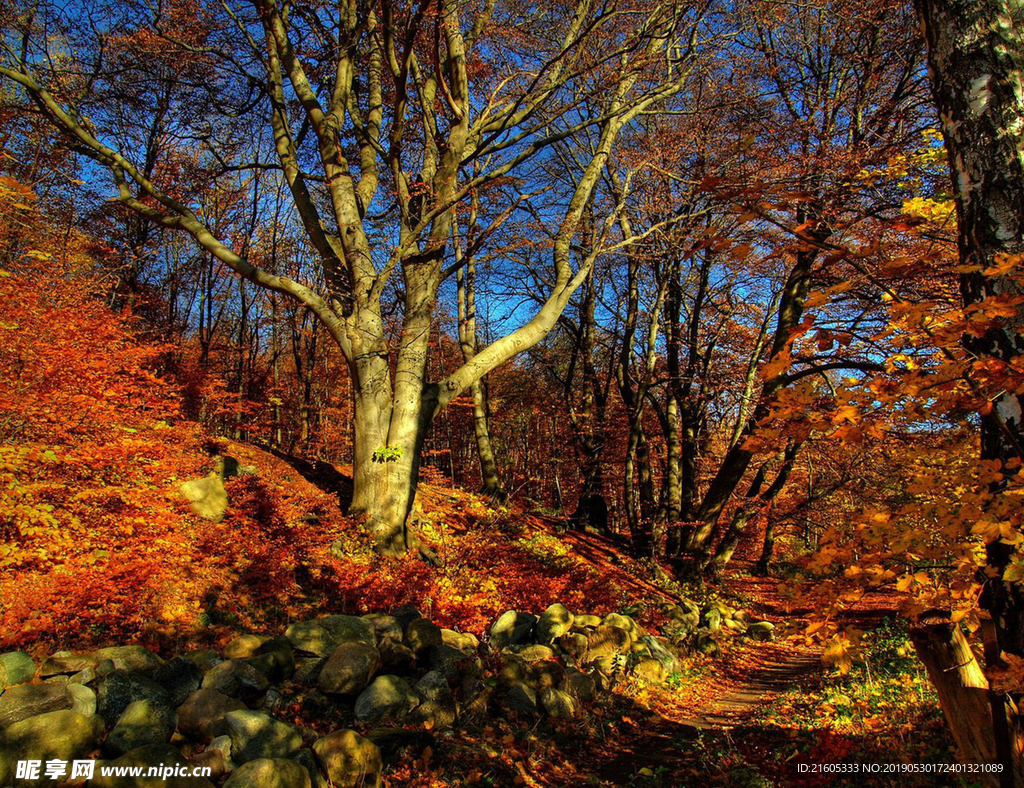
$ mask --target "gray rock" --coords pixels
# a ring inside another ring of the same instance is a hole
[[[199,649],[185,653],[183,657],[197,665],[204,674],[218,664],[224,661],[223,657],[217,652],[209,649]]]
[[[588,636],[579,632],[570,632],[561,636],[556,642],[557,647],[572,661],[579,663],[585,659],[589,646],[589,640]]]
[[[376,744],[352,730],[337,730],[316,741],[313,745],[313,749],[326,775],[336,788],[369,788],[373,785],[377,788],[381,785],[382,760],[380,750]]]
[[[251,665],[239,660],[227,660],[210,669],[203,678],[202,687],[216,690],[232,697],[236,697],[248,704],[257,700],[267,690],[268,682],[264,675]]]
[[[634,675],[646,682],[650,684],[659,684],[663,683],[666,677],[666,670],[663,664],[656,659],[649,657],[643,657],[632,668]]]
[[[589,614],[575,616],[574,622],[574,626],[581,628],[595,628],[601,625],[602,621],[601,617]]]
[[[244,702],[213,689],[203,688],[191,694],[185,702],[177,708],[178,728],[181,733],[199,742],[208,742],[216,737],[226,734],[227,728],[224,719],[229,712],[246,709]]]
[[[324,776],[316,756],[312,749],[306,748],[296,754],[293,760],[305,768],[310,776],[311,782],[311,788],[332,788],[326,777]]]
[[[285,638],[269,639],[259,646],[255,655],[245,660],[259,671],[271,682],[279,682],[288,680],[294,676],[296,668],[294,653],[290,642]]]
[[[501,615],[490,628],[489,635],[491,644],[498,650],[517,644],[525,642],[537,621],[537,617],[527,613],[520,613],[510,609]]]
[[[747,633],[750,638],[754,640],[764,642],[773,641],[775,638],[775,625],[767,621],[760,621],[749,625]]]
[[[641,627],[629,616],[613,613],[609,613],[603,619],[601,624],[618,627],[629,633],[630,639],[635,641],[644,633]]]
[[[391,675],[383,675],[377,677],[357,698],[354,711],[356,719],[362,722],[375,722],[385,718],[401,718],[419,704],[420,699],[404,678]]]
[[[324,665],[328,659],[321,657],[309,657],[296,660],[296,669],[293,677],[296,682],[307,684],[311,684],[316,683]]]
[[[100,660],[96,659],[90,654],[77,654],[70,652],[57,652],[43,661],[39,668],[39,676],[43,679],[58,675],[71,675],[96,666]]]
[[[445,677],[440,672],[430,671],[419,680],[415,687],[415,691],[422,702],[412,711],[412,717],[418,722],[436,730],[445,730],[454,727],[458,714],[458,705]]]
[[[389,638],[395,641],[401,641],[404,633],[404,627],[402,623],[396,616],[378,613],[371,613],[361,617],[373,626],[378,642],[384,638]]]
[[[559,718],[570,718],[576,716],[576,704],[573,698],[569,693],[555,688],[550,687],[543,689],[540,696],[542,706],[550,717]]]
[[[224,719],[231,742],[232,761],[241,764],[260,758],[286,758],[292,756],[302,748],[303,744],[301,735],[296,727],[277,720],[264,712],[241,710],[228,713]]]
[[[470,633],[464,633],[449,629],[441,628],[442,639],[442,643],[457,649],[469,655],[476,653],[479,647],[479,642],[477,638]]]
[[[72,710],[89,717],[97,713],[97,695],[92,689],[83,684],[69,682],[66,686],[67,691],[71,694],[73,699]]]
[[[588,702],[593,701],[596,696],[597,690],[597,685],[594,679],[591,675],[576,670],[570,669],[567,673],[565,684],[565,690],[575,697],[584,702]]]
[[[362,642],[349,642],[337,646],[321,670],[318,679],[319,686],[325,692],[336,694],[353,695],[362,691],[367,685],[380,667],[380,654],[373,645]]]
[[[152,679],[140,674],[121,670],[116,670],[100,680],[98,687],[98,712],[108,726],[114,725],[132,701],[147,699],[159,705],[171,707],[171,700],[166,690]]]
[[[11,785],[15,778],[17,761],[28,758],[45,761],[54,759],[68,761],[83,758],[98,746],[103,730],[102,720],[95,716],[85,716],[69,710],[46,712],[14,723],[0,732],[0,785]],[[38,781],[18,781],[19,785],[38,785]]]
[[[716,607],[709,607],[703,614],[701,618],[701,623],[703,627],[713,632],[721,629],[722,623],[722,615],[720,610]]]
[[[531,664],[533,681],[530,684],[534,689],[539,690],[546,688],[559,687],[564,683],[566,676],[566,671],[562,664],[556,661],[539,661]]]
[[[97,680],[98,677],[95,668],[90,667],[73,675],[69,679],[69,684],[78,684],[87,685],[92,683]]]
[[[210,777],[215,781],[236,769],[236,765],[231,758],[231,745],[230,738],[226,736],[220,736],[211,741],[204,751],[190,758],[190,762],[197,767],[207,767],[211,769]]]
[[[279,758],[260,758],[244,764],[234,771],[224,784],[223,788],[311,788],[310,774],[305,767],[293,761]]]
[[[229,659],[242,659],[254,656],[259,653],[259,649],[266,641],[270,640],[269,636],[252,634],[243,634],[235,638],[226,645],[222,650],[223,656]]]
[[[569,610],[559,603],[553,603],[541,615],[536,625],[537,637],[539,643],[550,643],[570,631],[574,621],[574,616]]]
[[[381,661],[381,667],[389,672],[396,673],[406,672],[410,670],[416,661],[416,656],[410,648],[400,641],[396,641],[390,638],[382,638],[378,645]]]
[[[30,681],[36,673],[36,664],[26,652],[17,651],[0,654],[0,690]]]
[[[189,501],[192,512],[203,518],[219,522],[223,519],[228,503],[227,493],[220,474],[213,473],[205,477],[187,482],[181,485],[180,490],[183,496]]]
[[[7,689],[0,697],[0,729],[42,713],[71,709],[74,704],[74,697],[68,690],[66,685],[52,683],[22,684]]]
[[[104,648],[92,652],[91,657],[98,663],[108,660],[113,661],[115,669],[136,672],[154,671],[164,664],[164,660],[143,646],[137,645],[127,645]]]
[[[146,699],[131,702],[108,735],[104,745],[104,753],[111,757],[118,757],[136,748],[151,744],[163,744],[169,741],[176,727],[176,716],[173,710]]]
[[[632,640],[628,631],[618,626],[609,624],[603,624],[590,632],[587,660],[591,661],[602,657],[613,656],[628,652],[631,648]]]
[[[203,677],[203,672],[195,662],[184,657],[178,657],[167,662],[153,673],[153,680],[165,688],[169,696],[171,704],[175,708],[180,705],[195,691],[202,685]]]
[[[443,639],[441,629],[437,625],[425,618],[418,618],[410,622],[406,628],[403,639],[405,644],[418,657],[432,649],[442,645]]]
[[[478,676],[482,673],[483,665],[479,657],[474,653],[469,654],[459,649],[442,643],[429,652],[429,663],[432,669],[442,673],[448,680],[456,680],[465,675]]]
[[[294,623],[287,628],[285,636],[296,649],[323,657],[329,656],[339,644],[356,642],[374,645],[376,641],[373,625],[359,617],[342,615],[331,615],[312,620]]]
[[[665,669],[666,674],[678,672],[679,668],[679,664],[677,656],[663,639],[650,635],[645,635],[638,641],[648,648],[650,656],[659,661]]]
[[[539,645],[531,645],[524,648],[517,653],[519,657],[529,662],[554,659],[555,653],[551,646]]]
[[[187,776],[172,776],[172,772],[182,767],[190,773],[193,767],[177,748],[169,744],[150,744],[135,749],[104,765],[120,769],[142,769],[144,774],[151,768],[167,770],[168,777],[154,776],[102,776],[98,767],[94,777],[89,784],[89,788],[213,788],[213,783],[205,777]]]
[[[504,701],[505,707],[509,710],[515,712],[535,712],[537,709],[537,697],[535,691],[526,685],[520,684],[513,687],[506,695]]]

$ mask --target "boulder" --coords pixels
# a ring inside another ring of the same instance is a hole
[[[664,665],[656,659],[650,657],[646,657],[639,660],[632,668],[633,674],[650,684],[659,684],[665,681],[666,675],[666,671]]]
[[[285,638],[269,639],[259,646],[256,654],[245,660],[262,673],[271,682],[286,681],[294,676],[296,668],[294,653],[290,642]]]
[[[437,625],[425,618],[418,618],[410,622],[406,628],[403,639],[405,644],[418,657],[432,649],[441,646],[443,642],[442,630]]]
[[[347,642],[336,647],[319,673],[318,684],[323,691],[334,694],[351,695],[359,693],[368,685],[380,666],[380,654],[373,645],[363,642]]]
[[[602,625],[614,626],[624,630],[629,634],[631,640],[636,641],[644,633],[637,623],[630,616],[613,613],[609,613],[602,620]]]
[[[0,697],[0,729],[31,717],[49,712],[72,709],[74,703],[74,697],[65,685],[53,683],[23,684],[8,688]]]
[[[294,623],[287,628],[285,635],[295,649],[324,657],[329,657],[337,647],[344,643],[361,643],[374,645],[376,641],[374,629],[371,623],[359,617],[342,615],[332,615],[310,620]]]
[[[522,712],[531,713],[537,711],[537,697],[535,691],[527,685],[520,684],[511,688],[504,698],[504,705],[507,710],[514,712]]]
[[[225,734],[227,730],[224,718],[229,713],[247,708],[243,702],[210,688],[203,688],[192,693],[181,706],[177,707],[178,730],[190,738],[200,742],[209,742],[214,738]]]
[[[115,669],[136,672],[154,671],[164,664],[164,660],[143,646],[137,645],[127,645],[102,648],[92,652],[91,657],[97,664],[107,660],[112,661]]]
[[[380,750],[376,744],[352,730],[337,730],[316,741],[313,745],[313,749],[321,766],[328,778],[336,788],[379,788],[381,782],[382,760]]]
[[[268,682],[264,675],[251,665],[240,660],[227,660],[210,669],[203,678],[202,687],[216,690],[226,695],[237,698],[248,704],[253,703],[263,695],[268,686]]]
[[[183,654],[184,658],[194,663],[204,674],[216,665],[224,661],[223,657],[217,652],[209,649],[198,649]]]
[[[440,672],[430,671],[419,680],[415,687],[415,692],[422,702],[413,710],[412,715],[416,721],[435,730],[445,730],[454,727],[458,714],[458,705],[445,677]]]
[[[242,634],[235,638],[225,645],[222,651],[223,656],[229,659],[242,659],[255,656],[259,652],[259,648],[267,641],[270,640],[269,636],[252,634]]]
[[[53,760],[71,761],[84,758],[97,747],[103,733],[103,724],[101,718],[94,716],[86,716],[70,710],[61,710],[43,713],[13,723],[0,732],[0,785],[36,785],[38,781],[19,781],[15,783],[17,761],[29,758],[42,761]]]
[[[574,616],[569,610],[559,603],[553,603],[541,615],[536,625],[537,638],[539,643],[550,643],[570,631],[574,621]]]
[[[374,630],[378,642],[385,638],[400,642],[403,638],[404,632],[404,627],[402,623],[396,616],[379,613],[370,613],[361,617],[370,623]]]
[[[532,672],[533,680],[530,684],[534,689],[539,690],[559,687],[564,683],[566,676],[566,671],[564,667],[560,662],[554,661],[541,661],[532,663]]]
[[[602,621],[601,617],[595,615],[583,614],[575,617],[574,622],[574,626],[578,628],[595,628],[601,625]]]
[[[664,667],[666,674],[678,672],[679,668],[679,664],[677,656],[671,649],[668,643],[662,639],[651,635],[644,635],[639,642],[643,644],[648,650],[650,656],[660,662]]]
[[[26,652],[17,651],[0,654],[0,690],[30,681],[36,673],[36,664]]]
[[[490,641],[494,648],[500,650],[526,641],[538,619],[533,615],[509,610],[502,614],[491,627],[489,633]]]
[[[123,670],[116,670],[100,680],[98,687],[98,712],[108,726],[114,725],[132,701],[147,699],[159,705],[170,707],[171,701],[167,690],[152,679],[144,675]]]
[[[89,788],[213,788],[213,783],[205,777],[191,776],[174,776],[174,771],[186,771],[190,774],[193,767],[177,748],[169,744],[150,744],[135,749],[104,765],[120,769],[141,769],[145,775],[150,768],[159,768],[165,776],[102,776],[98,767],[94,777],[89,783]]]
[[[567,672],[566,680],[564,686],[565,690],[575,697],[584,702],[590,702],[596,697],[597,685],[594,679],[591,675],[570,668]]]
[[[747,635],[754,640],[764,642],[773,641],[775,638],[775,625],[767,621],[761,621],[748,625]]]
[[[167,662],[155,671],[152,676],[154,681],[164,687],[169,696],[171,704],[175,708],[185,702],[188,697],[202,685],[203,677],[203,672],[195,662],[184,657],[178,657]]]
[[[171,709],[154,703],[149,699],[131,702],[104,741],[104,754],[113,757],[117,757],[144,745],[168,743],[175,730],[176,724],[176,715]]]
[[[533,666],[517,656],[509,656],[505,660],[497,676],[498,685],[505,688],[511,688],[520,684],[532,685],[536,683],[534,676]]]
[[[441,631],[443,644],[460,650],[467,654],[475,654],[479,647],[479,642],[477,638],[470,633],[464,633],[449,629],[442,629]]]
[[[382,669],[393,673],[406,672],[411,669],[417,659],[414,652],[402,642],[386,637],[380,640],[378,647]]]
[[[576,705],[572,696],[567,692],[551,687],[542,690],[540,696],[542,706],[549,716],[555,718],[570,718],[576,716]]]
[[[589,640],[588,636],[579,632],[570,632],[563,635],[557,639],[556,644],[561,651],[572,661],[577,662],[581,662],[585,659],[587,651],[589,647]]]
[[[98,705],[96,693],[90,688],[84,684],[68,682],[66,686],[67,691],[71,694],[73,701],[71,709],[85,716],[91,716],[96,714]]]
[[[296,659],[295,663],[296,667],[292,678],[297,682],[305,684],[312,684],[316,683],[327,659],[322,657],[308,657]]]
[[[208,476],[190,481],[181,485],[180,490],[182,494],[189,502],[192,512],[203,518],[219,522],[223,519],[228,503],[227,493],[220,474],[213,473]]]
[[[555,653],[551,647],[544,645],[537,644],[528,646],[522,649],[518,652],[518,656],[522,659],[531,662],[554,659]]]
[[[445,644],[441,644],[430,651],[429,662],[431,669],[443,674],[448,680],[456,680],[464,676],[480,676],[483,670],[483,663],[475,652],[467,653],[459,649]]]
[[[420,703],[420,699],[405,679],[392,675],[380,675],[356,698],[354,711],[356,719],[362,722],[375,722],[385,718],[399,719],[404,716]]]
[[[72,652],[62,651],[54,654],[43,661],[39,668],[39,678],[47,678],[58,675],[71,675],[96,666],[99,661],[90,654],[76,654]]]
[[[312,788],[310,775],[305,767],[293,761],[280,758],[260,758],[243,764],[233,772],[224,784],[223,788]]]
[[[618,655],[630,651],[632,640],[628,631],[618,626],[604,623],[592,631],[589,636],[588,643],[587,661],[592,661],[599,658]]]
[[[246,710],[230,711],[224,718],[227,734],[230,738],[232,760],[238,764],[262,758],[287,758],[298,752],[304,746],[301,735],[295,726],[276,720],[266,713]]]
[[[314,752],[310,748],[305,748],[297,753],[293,760],[306,769],[310,777],[311,783],[311,788],[331,788],[330,783],[324,775]]]
[[[716,607],[709,607],[703,612],[701,619],[701,625],[708,630],[712,632],[717,631],[722,628],[722,615],[720,610]]]

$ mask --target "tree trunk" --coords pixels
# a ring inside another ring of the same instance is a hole
[[[989,685],[983,671],[959,626],[941,614],[929,614],[922,617],[911,629],[910,636],[915,649],[936,689],[947,723],[958,749],[958,756],[962,763],[991,764],[997,761]],[[979,775],[986,786],[1007,785],[995,775]]]

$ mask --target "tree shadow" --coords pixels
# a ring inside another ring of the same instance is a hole
[[[347,475],[338,470],[337,466],[327,462],[318,460],[309,460],[267,446],[266,451],[289,465],[307,481],[326,493],[337,496],[339,504],[343,511],[348,511],[352,501],[354,486],[351,475]]]

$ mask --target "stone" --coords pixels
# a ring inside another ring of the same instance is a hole
[[[660,662],[664,667],[666,674],[678,672],[679,668],[679,663],[676,655],[670,648],[667,642],[660,638],[650,635],[645,635],[639,641],[647,648],[650,656]]]
[[[722,623],[722,615],[720,610],[715,607],[710,607],[702,614],[701,621],[702,626],[708,630],[713,632],[721,629]]]
[[[191,773],[193,767],[177,748],[169,744],[157,744],[141,746],[103,765],[120,770],[142,769],[144,775],[151,768],[159,769],[168,776],[129,776],[101,775],[98,767],[94,777],[89,783],[89,788],[213,788],[213,783],[205,777],[191,776],[174,776],[173,772],[183,770]]]
[[[602,621],[601,617],[595,615],[583,614],[575,617],[574,622],[574,626],[581,628],[595,628],[601,625]]]
[[[318,679],[319,686],[324,692],[345,695],[356,695],[368,685],[380,667],[380,654],[373,645],[362,642],[350,642],[341,644],[335,648],[321,670]]]
[[[39,668],[39,678],[47,678],[58,675],[71,675],[96,666],[100,660],[95,659],[91,654],[77,654],[70,652],[57,652],[43,661]]]
[[[379,643],[378,648],[380,656],[382,669],[393,673],[406,672],[410,670],[416,661],[416,657],[412,650],[401,641],[396,641],[390,638],[382,638]]]
[[[11,785],[15,778],[17,761],[29,758],[42,761],[83,759],[98,746],[103,733],[103,723],[99,717],[83,715],[71,710],[61,710],[43,713],[13,723],[0,732],[0,785]],[[26,785],[36,784],[36,781],[25,781]]]
[[[203,673],[199,666],[193,661],[184,657],[177,657],[167,662],[155,671],[153,675],[153,680],[165,688],[169,696],[171,705],[175,708],[185,702],[186,699],[202,685]]]
[[[528,646],[518,652],[519,657],[529,662],[554,659],[555,653],[551,647],[537,644]]]
[[[331,788],[329,781],[324,776],[319,763],[314,752],[310,748],[305,748],[297,753],[293,760],[305,768],[310,776],[311,784],[311,788]]]
[[[698,631],[696,638],[696,648],[701,653],[710,656],[716,655],[720,650],[717,642],[710,631]]]
[[[296,667],[293,679],[297,682],[305,684],[311,684],[316,683],[324,664],[326,663],[327,659],[322,657],[309,657],[296,660]]]
[[[571,669],[566,672],[565,690],[575,697],[584,702],[588,702],[593,701],[596,696],[597,690],[597,684],[592,676],[577,670]]]
[[[181,493],[189,502],[191,511],[200,517],[218,522],[222,520],[227,508],[228,500],[226,491],[220,474],[213,473],[205,477],[189,481],[180,486]]]
[[[650,684],[658,684],[663,683],[666,677],[666,671],[664,665],[656,659],[650,657],[646,657],[641,659],[633,666],[632,670],[635,675],[644,681]]]
[[[356,719],[362,722],[375,722],[385,718],[399,719],[404,716],[420,703],[420,699],[404,678],[392,675],[380,675],[356,698],[354,711]]]
[[[510,688],[520,684],[531,685],[535,683],[533,666],[516,656],[509,656],[504,662],[497,676],[498,685],[506,688]]]
[[[148,649],[139,645],[127,645],[103,648],[92,652],[91,657],[98,663],[108,660],[113,661],[115,669],[136,672],[154,671],[164,664],[164,660]]]
[[[93,690],[84,684],[67,682],[66,688],[73,698],[71,709],[85,716],[91,716],[96,714],[97,710],[97,695]]]
[[[4,728],[31,717],[45,713],[71,709],[74,704],[74,698],[65,685],[50,683],[41,684],[21,684],[7,689],[0,697],[0,728]]]
[[[370,613],[361,617],[369,622],[374,629],[378,642],[385,638],[388,638],[395,641],[402,641],[404,633],[404,627],[402,623],[396,616],[379,613]]]
[[[585,659],[587,651],[589,647],[589,640],[588,636],[579,632],[569,632],[557,639],[556,644],[560,650],[574,662],[581,662]]]
[[[171,701],[167,691],[152,679],[140,674],[121,670],[116,670],[100,680],[98,688],[98,712],[108,726],[114,725],[132,701],[147,699],[164,706],[171,707]]]
[[[632,640],[628,631],[618,626],[604,623],[592,631],[589,636],[587,658],[588,662],[602,657],[613,656],[628,652],[632,644]]]
[[[32,680],[36,672],[36,664],[27,653],[19,651],[0,654],[0,690]]]
[[[530,685],[537,690],[560,687],[566,679],[566,671],[561,663],[554,661],[541,661],[532,663],[533,682]]]
[[[750,638],[754,640],[764,642],[773,641],[775,638],[775,625],[767,621],[760,621],[749,625],[747,633]]]
[[[700,624],[700,609],[698,605],[692,601],[684,598],[680,600],[678,604],[670,605],[666,607],[666,613],[671,621],[677,622],[688,633],[696,629]]]
[[[289,642],[284,639],[267,642],[271,645],[265,651],[243,660],[258,670],[269,682],[274,683],[285,681],[293,677],[296,669],[294,655]]]
[[[520,684],[513,687],[507,694],[504,700],[504,704],[507,709],[513,712],[535,712],[537,708],[537,697],[535,691],[528,686]]]
[[[502,614],[492,625],[489,632],[489,638],[493,647],[500,650],[526,641],[538,619],[533,615],[509,610]]]
[[[574,616],[569,610],[559,603],[553,603],[541,615],[536,625],[537,639],[539,643],[550,643],[570,631],[574,621]]]
[[[223,788],[311,788],[310,774],[305,767],[293,761],[279,758],[261,758],[244,763],[234,771],[224,784]]]
[[[181,706],[177,707],[178,730],[183,734],[199,742],[209,742],[216,737],[226,734],[227,728],[223,718],[229,713],[247,708],[243,702],[210,688],[202,688],[192,693]]]
[[[190,763],[195,767],[200,768],[206,768],[210,769],[209,778],[217,782],[226,775],[233,771],[237,767],[224,754],[221,750],[208,748],[202,752],[194,754],[189,758]]]
[[[738,634],[743,634],[747,632],[748,628],[747,624],[743,620],[732,618],[734,619],[727,619],[723,621],[723,626],[727,629]]]
[[[228,660],[217,665],[207,672],[203,678],[202,687],[216,690],[226,695],[237,698],[248,704],[252,703],[262,696],[268,686],[268,681],[258,670],[251,665],[240,660]]]
[[[231,740],[232,761],[241,764],[260,758],[286,758],[292,756],[303,747],[303,741],[298,729],[294,726],[275,719],[265,712],[245,710],[231,711],[224,717],[227,733]]]
[[[224,661],[223,657],[217,652],[209,649],[199,649],[188,652],[183,655],[184,658],[194,663],[204,674],[218,664]]]
[[[379,747],[370,740],[351,730],[337,730],[314,742],[313,749],[326,775],[336,788],[378,788],[381,784],[382,760]]]
[[[222,655],[228,659],[242,659],[254,656],[259,653],[259,649],[266,641],[270,640],[269,636],[252,634],[242,634],[230,641],[222,650]]]
[[[104,744],[104,754],[115,758],[141,746],[168,743],[176,728],[176,716],[172,709],[154,703],[146,698],[130,703],[109,734]]]
[[[477,638],[470,633],[464,633],[449,629],[441,629],[442,644],[450,646],[471,655],[476,653],[479,646],[479,642]]]
[[[455,680],[465,676],[479,676],[483,670],[483,663],[475,652],[469,654],[452,646],[442,644],[430,650],[429,661],[431,669],[440,672],[449,680]]]
[[[555,718],[570,718],[576,716],[576,705],[572,696],[567,692],[551,687],[542,690],[540,696],[542,706],[549,716]]]
[[[441,630],[437,625],[425,618],[418,618],[410,622],[406,628],[403,639],[406,646],[410,648],[417,657],[443,644],[443,638]]]
[[[73,675],[69,679],[69,684],[80,684],[87,685],[93,683],[97,678],[96,668],[90,667]]]
[[[424,724],[435,730],[445,730],[454,727],[458,714],[458,705],[445,677],[440,672],[430,671],[418,680],[414,690],[422,702],[413,710],[412,715],[417,722]]]
[[[644,633],[637,623],[629,616],[613,613],[608,613],[601,622],[605,625],[618,627],[626,631],[629,635],[631,640],[635,641]]]
[[[287,628],[285,635],[295,649],[324,657],[329,657],[337,647],[344,643],[361,643],[373,645],[377,642],[372,624],[359,617],[342,615],[332,615],[311,620],[294,623]]]

